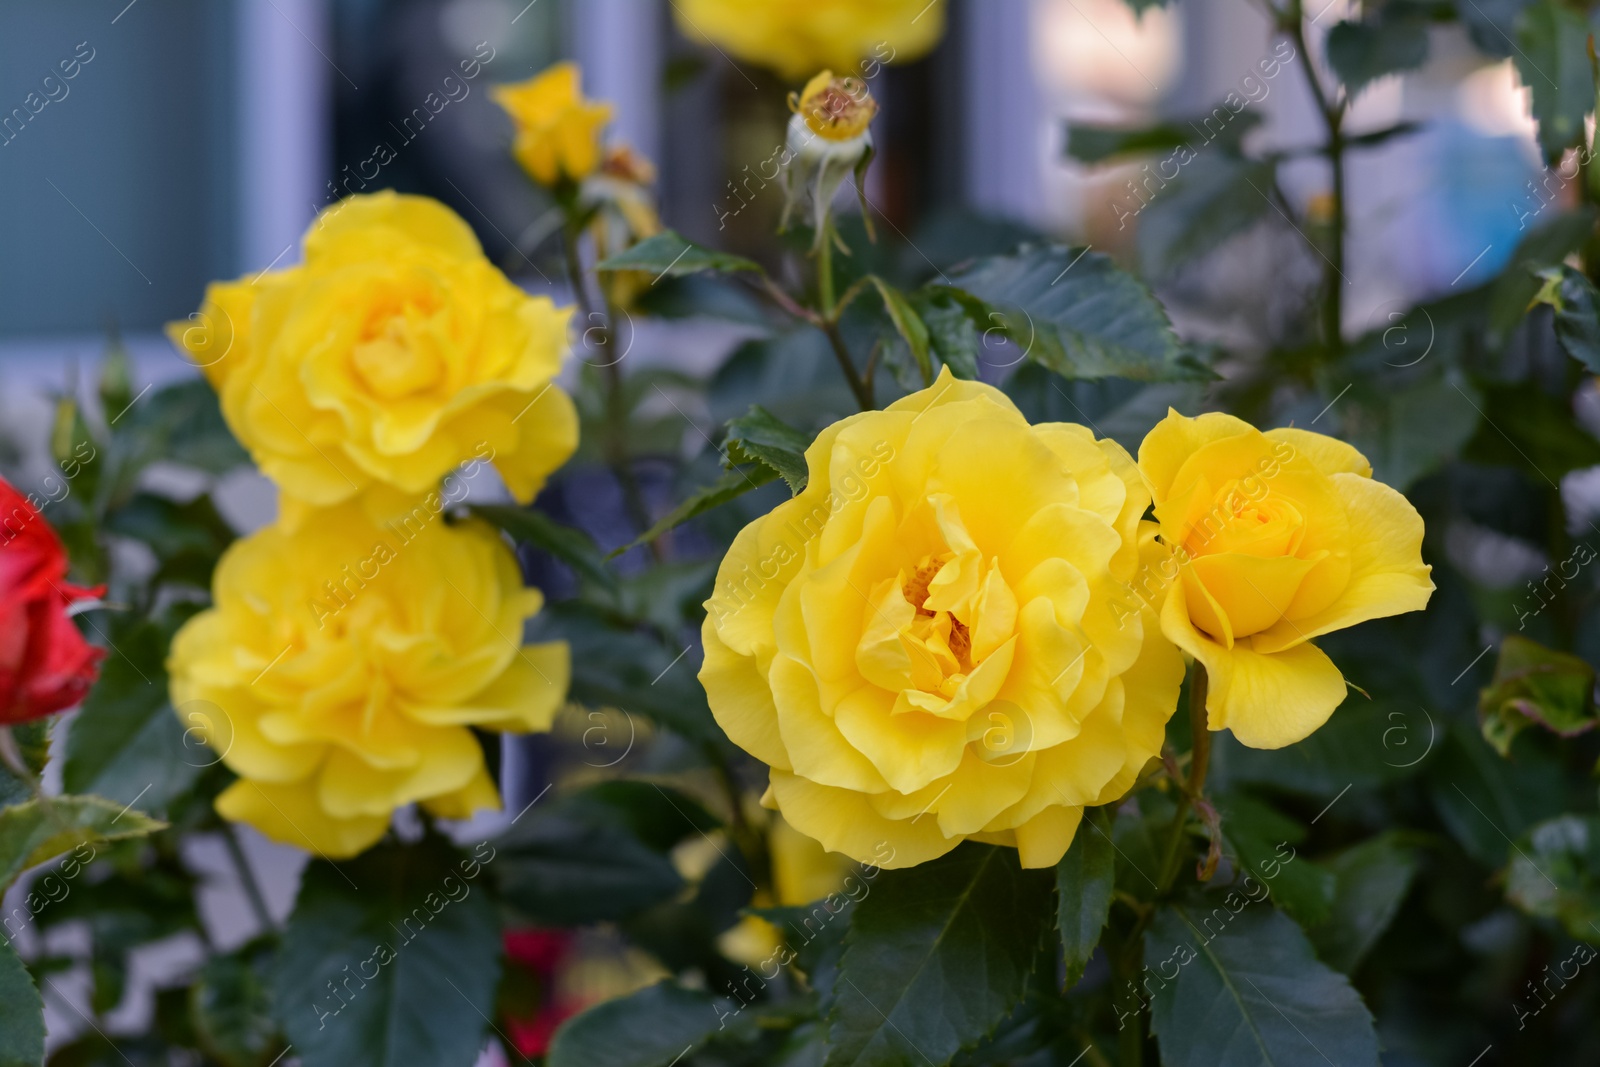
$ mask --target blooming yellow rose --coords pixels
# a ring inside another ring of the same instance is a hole
[[[1433,588],[1421,554],[1424,522],[1401,493],[1372,479],[1370,463],[1354,448],[1333,438],[1297,429],[1258,430],[1233,416],[1213,413],[1190,419],[1171,410],[1140,445],[1139,468],[1152,495],[1161,538],[1176,553],[1140,576],[1139,594],[1160,601],[1162,632],[1206,667],[1209,685],[1207,706],[1210,729],[1230,729],[1243,744],[1275,749],[1305,738],[1325,722],[1347,694],[1342,674],[1311,639],[1365,620],[1423,609]]]
[[[269,527],[230,546],[214,575],[215,606],[191,619],[174,638],[169,663],[172,702],[185,726],[201,735],[240,778],[216,800],[223,817],[251,824],[270,837],[333,857],[353,856],[383,836],[395,808],[418,801],[440,817],[459,818],[500,803],[470,726],[518,732],[547,730],[568,689],[569,657],[565,643],[522,647],[523,621],[541,608],[541,593],[523,586],[517,560],[497,534],[479,522],[450,526],[435,514],[386,528],[375,524],[353,503],[319,512],[315,528]]]
[[[672,5],[680,30],[689,38],[707,42],[741,59],[768,67],[792,82],[823,68],[872,74],[878,65],[920,58],[936,45],[944,33],[944,3],[940,0],[678,0]]]
[[[566,351],[569,310],[523,293],[487,260],[467,223],[435,200],[386,192],[349,198],[323,212],[305,236],[304,265],[208,287],[203,308],[189,321],[168,326],[169,337],[200,366],[218,392],[230,428],[287,496],[305,504],[327,507],[382,484],[409,495],[425,492],[468,457],[490,455],[515,497],[528,501],[577,447],[577,417],[569,398],[552,383]]]
[[[1025,866],[1053,865],[1067,849],[1085,808],[1120,797],[1160,746],[1184,671],[1180,654],[1160,634],[1153,611],[1115,612],[1142,560],[1164,552],[1141,517],[1150,502],[1132,460],[1120,447],[1068,423],[1031,426],[1002,393],[982,384],[955,380],[946,369],[932,386],[880,411],[855,415],[823,431],[805,454],[811,478],[804,492],[741,531],[720,567],[703,632],[706,658],[700,674],[716,719],[733,741],[772,768],[765,803],[829,850],[881,867],[908,867],[942,855],[967,838],[1017,847]]]
[[[576,63],[560,62],[525,82],[496,86],[492,91],[494,99],[512,116],[516,129],[512,153],[530,177],[544,186],[555,186],[562,178],[578,182],[595,171],[602,159],[600,132],[611,119],[612,106],[583,98],[581,90],[581,73]]]

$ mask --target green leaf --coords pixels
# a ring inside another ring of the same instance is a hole
[[[1506,897],[1515,905],[1532,916],[1558,920],[1571,937],[1600,944],[1600,817],[1566,814],[1534,826],[1512,851],[1506,877]]]
[[[989,310],[981,301],[962,302],[956,291],[934,286],[919,290],[910,296],[912,305],[928,330],[930,349],[956,377],[966,380],[977,380],[981,331],[994,324],[981,319]],[[979,309],[975,318],[973,309]]]
[[[642,271],[660,277],[680,277],[707,271],[724,272],[760,272],[760,265],[747,258],[715,251],[689,242],[670,229],[641,241],[626,251],[609,257],[599,263],[596,269],[604,271],[633,270]]]
[[[1137,235],[1141,263],[1151,273],[1159,277],[1213,250],[1266,217],[1277,214],[1269,198],[1276,180],[1276,160],[1248,161],[1212,153],[1197,158],[1147,204],[1133,209],[1133,214],[1143,213]]]
[[[1591,730],[1598,722],[1594,698],[1596,671],[1585,661],[1569,654],[1554,651],[1526,638],[1510,634],[1502,643],[1492,683],[1479,694],[1479,716],[1483,737],[1503,756],[1509,756],[1512,741],[1525,727],[1537,724],[1560,736],[1570,738]]]
[[[1279,813],[1271,806],[1243,794],[1232,794],[1219,799],[1217,806],[1222,815],[1222,830],[1237,866],[1267,887],[1274,902],[1304,926],[1312,926],[1325,920],[1330,913],[1335,887],[1335,877],[1298,853],[1294,846],[1305,840],[1307,831],[1300,823]]]
[[[1057,923],[1063,949],[1066,968],[1063,989],[1070,990],[1077,984],[1098,943],[1109,916],[1115,881],[1115,852],[1109,833],[1109,821],[1104,812],[1097,809],[1086,812],[1069,850],[1056,867]]]
[[[1584,274],[1566,265],[1544,271],[1545,284],[1536,299],[1551,306],[1554,312],[1554,326],[1558,341],[1565,352],[1593,373],[1600,373],[1600,294]]]
[[[1389,831],[1320,861],[1335,877],[1334,901],[1326,921],[1307,930],[1322,960],[1346,974],[1352,974],[1395,917],[1411,885],[1420,864],[1415,849],[1402,843],[1403,834]]]
[[[1143,283],[1118,268],[1103,254],[1053,245],[1024,248],[1015,254],[984,259],[951,276],[952,286],[988,303],[999,316],[993,320],[1027,356],[1068,378],[1125,377],[1146,380],[1180,379],[1194,373],[1179,362],[1183,352],[1164,310]]]
[[[1519,15],[1535,0],[1454,0],[1456,15],[1467,28],[1472,41],[1479,50],[1497,59],[1509,58],[1515,48],[1515,37]]]
[[[759,405],[752,405],[748,412],[727,424],[726,453],[730,468],[752,462],[764,464],[783,478],[795,495],[804,490],[809,476],[805,453],[810,441],[804,434],[790,426]]]
[[[283,938],[272,991],[285,1035],[306,1067],[459,1067],[473,1061],[481,1047],[494,1006],[501,965],[501,927],[487,886],[479,879],[495,855],[482,844],[471,858],[434,835],[412,845],[381,845],[343,864],[315,861],[307,869]]]
[[[624,918],[676,895],[684,884],[666,854],[643,843],[619,817],[602,818],[590,807],[554,804],[542,812],[537,806],[494,843],[498,854],[494,871],[504,902],[532,923],[565,926]]]
[[[237,535],[217,510],[210,495],[203,493],[186,502],[178,502],[154,494],[141,492],[107,514],[104,525],[105,531],[144,542],[154,552],[160,565],[154,581],[174,581],[209,590],[212,573],[222,553]]]
[[[1600,464],[1600,442],[1575,420],[1567,397],[1553,397],[1533,382],[1525,382],[1512,385],[1495,384],[1483,386],[1483,423],[1464,451],[1463,458],[1479,463],[1520,469],[1537,482],[1552,487],[1570,472]]]
[[[868,275],[867,279],[875,286],[883,301],[885,309],[901,338],[905,340],[917,364],[925,385],[933,382],[933,372],[930,356],[930,341],[929,330],[907,298],[902,292],[877,275]]]
[[[1544,282],[1544,271],[1561,266],[1566,258],[1586,245],[1596,225],[1596,210],[1586,205],[1572,211],[1555,214],[1535,226],[1522,237],[1505,267],[1489,289],[1488,309],[1490,341],[1502,345],[1512,331],[1524,320],[1531,306],[1539,299]]]
[[[680,1060],[719,1031],[722,1017],[736,1006],[699,990],[687,989],[672,981],[663,981],[629,995],[605,1001],[567,1020],[556,1033],[549,1049],[548,1067],[665,1067]]]
[[[1565,149],[1577,143],[1583,133],[1585,116],[1595,108],[1595,86],[1587,52],[1589,26],[1581,13],[1561,0],[1538,0],[1523,11],[1517,23],[1518,46],[1514,58],[1521,83],[1529,89],[1541,147],[1548,161],[1554,163]]]
[[[1479,429],[1481,400],[1475,389],[1452,370],[1440,375],[1427,375],[1405,385],[1390,381],[1365,381],[1341,401],[1337,409],[1344,434],[1373,464],[1374,478],[1403,491],[1457,456]],[[1423,355],[1420,347],[1407,359]]]
[[[848,934],[829,1024],[829,1067],[869,1067],[928,1062],[943,1063],[994,1030],[1023,997],[1029,975],[1040,960],[1053,915],[1050,872],[1021,870],[1014,850],[969,843],[940,858],[912,869],[883,871],[871,893],[859,902]]]
[[[1428,57],[1428,18],[1426,12],[1392,0],[1381,9],[1377,17],[1362,21],[1341,21],[1330,30],[1327,42],[1327,57],[1330,65],[1345,86],[1348,96],[1353,99],[1371,82],[1387,75],[1420,67]]]
[[[282,1051],[282,1042],[277,1039],[278,1027],[273,1015],[269,978],[274,957],[269,948],[252,944],[236,952],[212,957],[202,968],[190,992],[190,1014],[199,1044],[226,1067],[257,1067]]]
[[[113,841],[142,836],[163,828],[165,824],[114,802],[93,796],[59,796],[33,799],[0,810],[0,887],[9,886],[22,871],[68,852],[87,842]]]
[[[1501,759],[1474,729],[1460,724],[1452,727],[1429,771],[1432,800],[1441,820],[1470,856],[1489,867],[1500,867],[1506,862],[1509,843],[1536,823],[1559,814],[1568,804],[1560,765],[1544,751],[1532,746],[1521,748],[1515,761]]]
[[[4,762],[0,762],[0,807],[24,801],[33,796],[50,756],[52,727],[57,720],[53,718],[44,718],[0,728],[9,731],[11,740],[22,762],[32,779],[14,773]]]
[[[181,464],[216,474],[225,473],[249,462],[249,457],[228,428],[221,412],[217,396],[207,380],[196,378],[156,390],[143,399],[136,399],[113,429],[134,442],[140,464],[159,460]]]
[[[613,559],[638,546],[649,543],[669,531],[778,478],[776,469],[764,465],[737,467],[723,472],[716,481],[692,494],[632,542],[608,554],[607,559]]]
[[[126,803],[138,802],[151,811],[164,812],[172,800],[192,785],[202,769],[219,762],[222,754],[198,741],[197,726],[209,726],[221,736],[232,737],[225,710],[200,700],[174,711],[169,703],[165,659],[172,635],[184,615],[180,613],[155,621],[142,621],[116,629],[99,679],[68,731],[63,787],[69,793],[91,793]]]
[[[22,960],[18,956],[9,939],[0,938],[0,1067],[38,1067],[44,1061],[46,1032],[42,998]]]
[[[687,837],[717,829],[722,825],[700,802],[677,790],[647,781],[632,779],[617,779],[599,783],[564,798],[558,802],[563,811],[581,817],[591,817],[620,823],[649,848],[662,853],[668,852]]]
[[[727,753],[734,750],[710,713],[704,690],[695,676],[692,660],[634,629],[619,629],[610,625],[593,610],[573,601],[549,606],[539,618],[551,629],[540,637],[560,635],[571,645],[572,673],[569,699],[593,709],[618,709],[629,721],[626,737],[605,737],[604,743],[591,747],[592,757],[585,761],[596,767],[612,766],[623,754],[618,750],[630,746],[635,731],[630,717],[637,713],[699,745],[712,745]]]
[[[1228,894],[1211,894],[1159,908],[1146,938],[1144,975],[1153,989],[1151,1027],[1159,1042],[1163,1067],[1296,1067],[1327,1062],[1344,1067],[1377,1067],[1378,1043],[1371,1015],[1346,977],[1319,962],[1301,929],[1285,915],[1236,891]]]
[[[1150,127],[1128,128],[1069,123],[1067,128],[1066,155],[1085,163],[1096,163],[1127,155],[1141,154],[1173,149],[1189,144],[1195,137],[1192,131],[1177,123],[1161,123]]]
[[[546,515],[532,508],[497,505],[472,505],[471,512],[505,532],[515,541],[529,544],[556,557],[573,568],[576,573],[606,589],[616,589],[617,580],[592,540],[584,531],[557,523]]]

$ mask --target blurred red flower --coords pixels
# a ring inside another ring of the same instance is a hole
[[[509,963],[534,980],[536,1005],[531,1011],[508,1011],[505,1018],[507,1035],[518,1054],[524,1057],[542,1056],[547,1052],[552,1036],[561,1023],[579,1011],[583,1005],[561,995],[557,990],[556,978],[571,953],[575,938],[571,932],[558,930],[526,929],[504,933],[504,947]]]
[[[75,706],[84,698],[95,679],[103,650],[88,645],[66,611],[75,602],[100,597],[104,588],[88,589],[67,583],[68,560],[58,536],[26,497],[0,478],[0,726],[28,721]]]

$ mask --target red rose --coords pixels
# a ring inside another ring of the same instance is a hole
[[[78,705],[91,687],[104,651],[88,645],[68,616],[67,608],[76,602],[101,596],[103,589],[90,590],[67,583],[68,562],[60,539],[28,500],[0,478],[0,726],[31,720]]]

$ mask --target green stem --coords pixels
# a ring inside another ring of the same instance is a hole
[[[1324,150],[1329,160],[1332,173],[1332,240],[1326,254],[1329,266],[1326,278],[1323,308],[1323,328],[1326,342],[1335,359],[1343,353],[1342,329],[1344,270],[1347,223],[1345,149],[1343,123],[1348,107],[1348,97],[1331,99],[1320,82],[1304,30],[1304,12],[1300,0],[1295,0],[1286,13],[1283,26],[1295,41],[1297,56],[1328,134],[1328,142]]]
[[[629,520],[640,534],[650,528],[652,523],[647,503],[633,470],[628,453],[627,432],[627,416],[620,363],[614,352],[615,336],[610,324],[614,321],[614,311],[608,305],[599,326],[589,327],[596,313],[584,278],[577,231],[570,219],[562,230],[562,245],[570,284],[587,329],[594,328],[599,332],[608,361],[600,370],[605,381],[603,450],[607,465],[620,486]],[[659,542],[652,540],[647,546],[656,561],[663,559]]]
[[[863,411],[873,410],[876,406],[872,391],[857,371],[850,356],[836,321],[828,320],[821,325],[838,363],[858,403]]]
[[[1181,867],[1182,847],[1186,834],[1187,817],[1195,799],[1202,794],[1208,771],[1211,745],[1206,706],[1208,690],[1208,677],[1204,667],[1197,660],[1192,667],[1190,679],[1189,708],[1192,739],[1191,758],[1188,780],[1179,799],[1158,881],[1158,891],[1163,895],[1170,890]]]
[[[823,317],[830,321],[834,321],[836,303],[833,264],[832,233],[825,231],[822,235],[817,254],[817,272],[820,308]],[[831,227],[831,221],[824,226]]]
[[[272,918],[259,883],[237,838],[237,825],[230,825],[222,834],[227,850],[236,869],[247,899],[263,933],[271,932],[276,929],[276,924]]]

